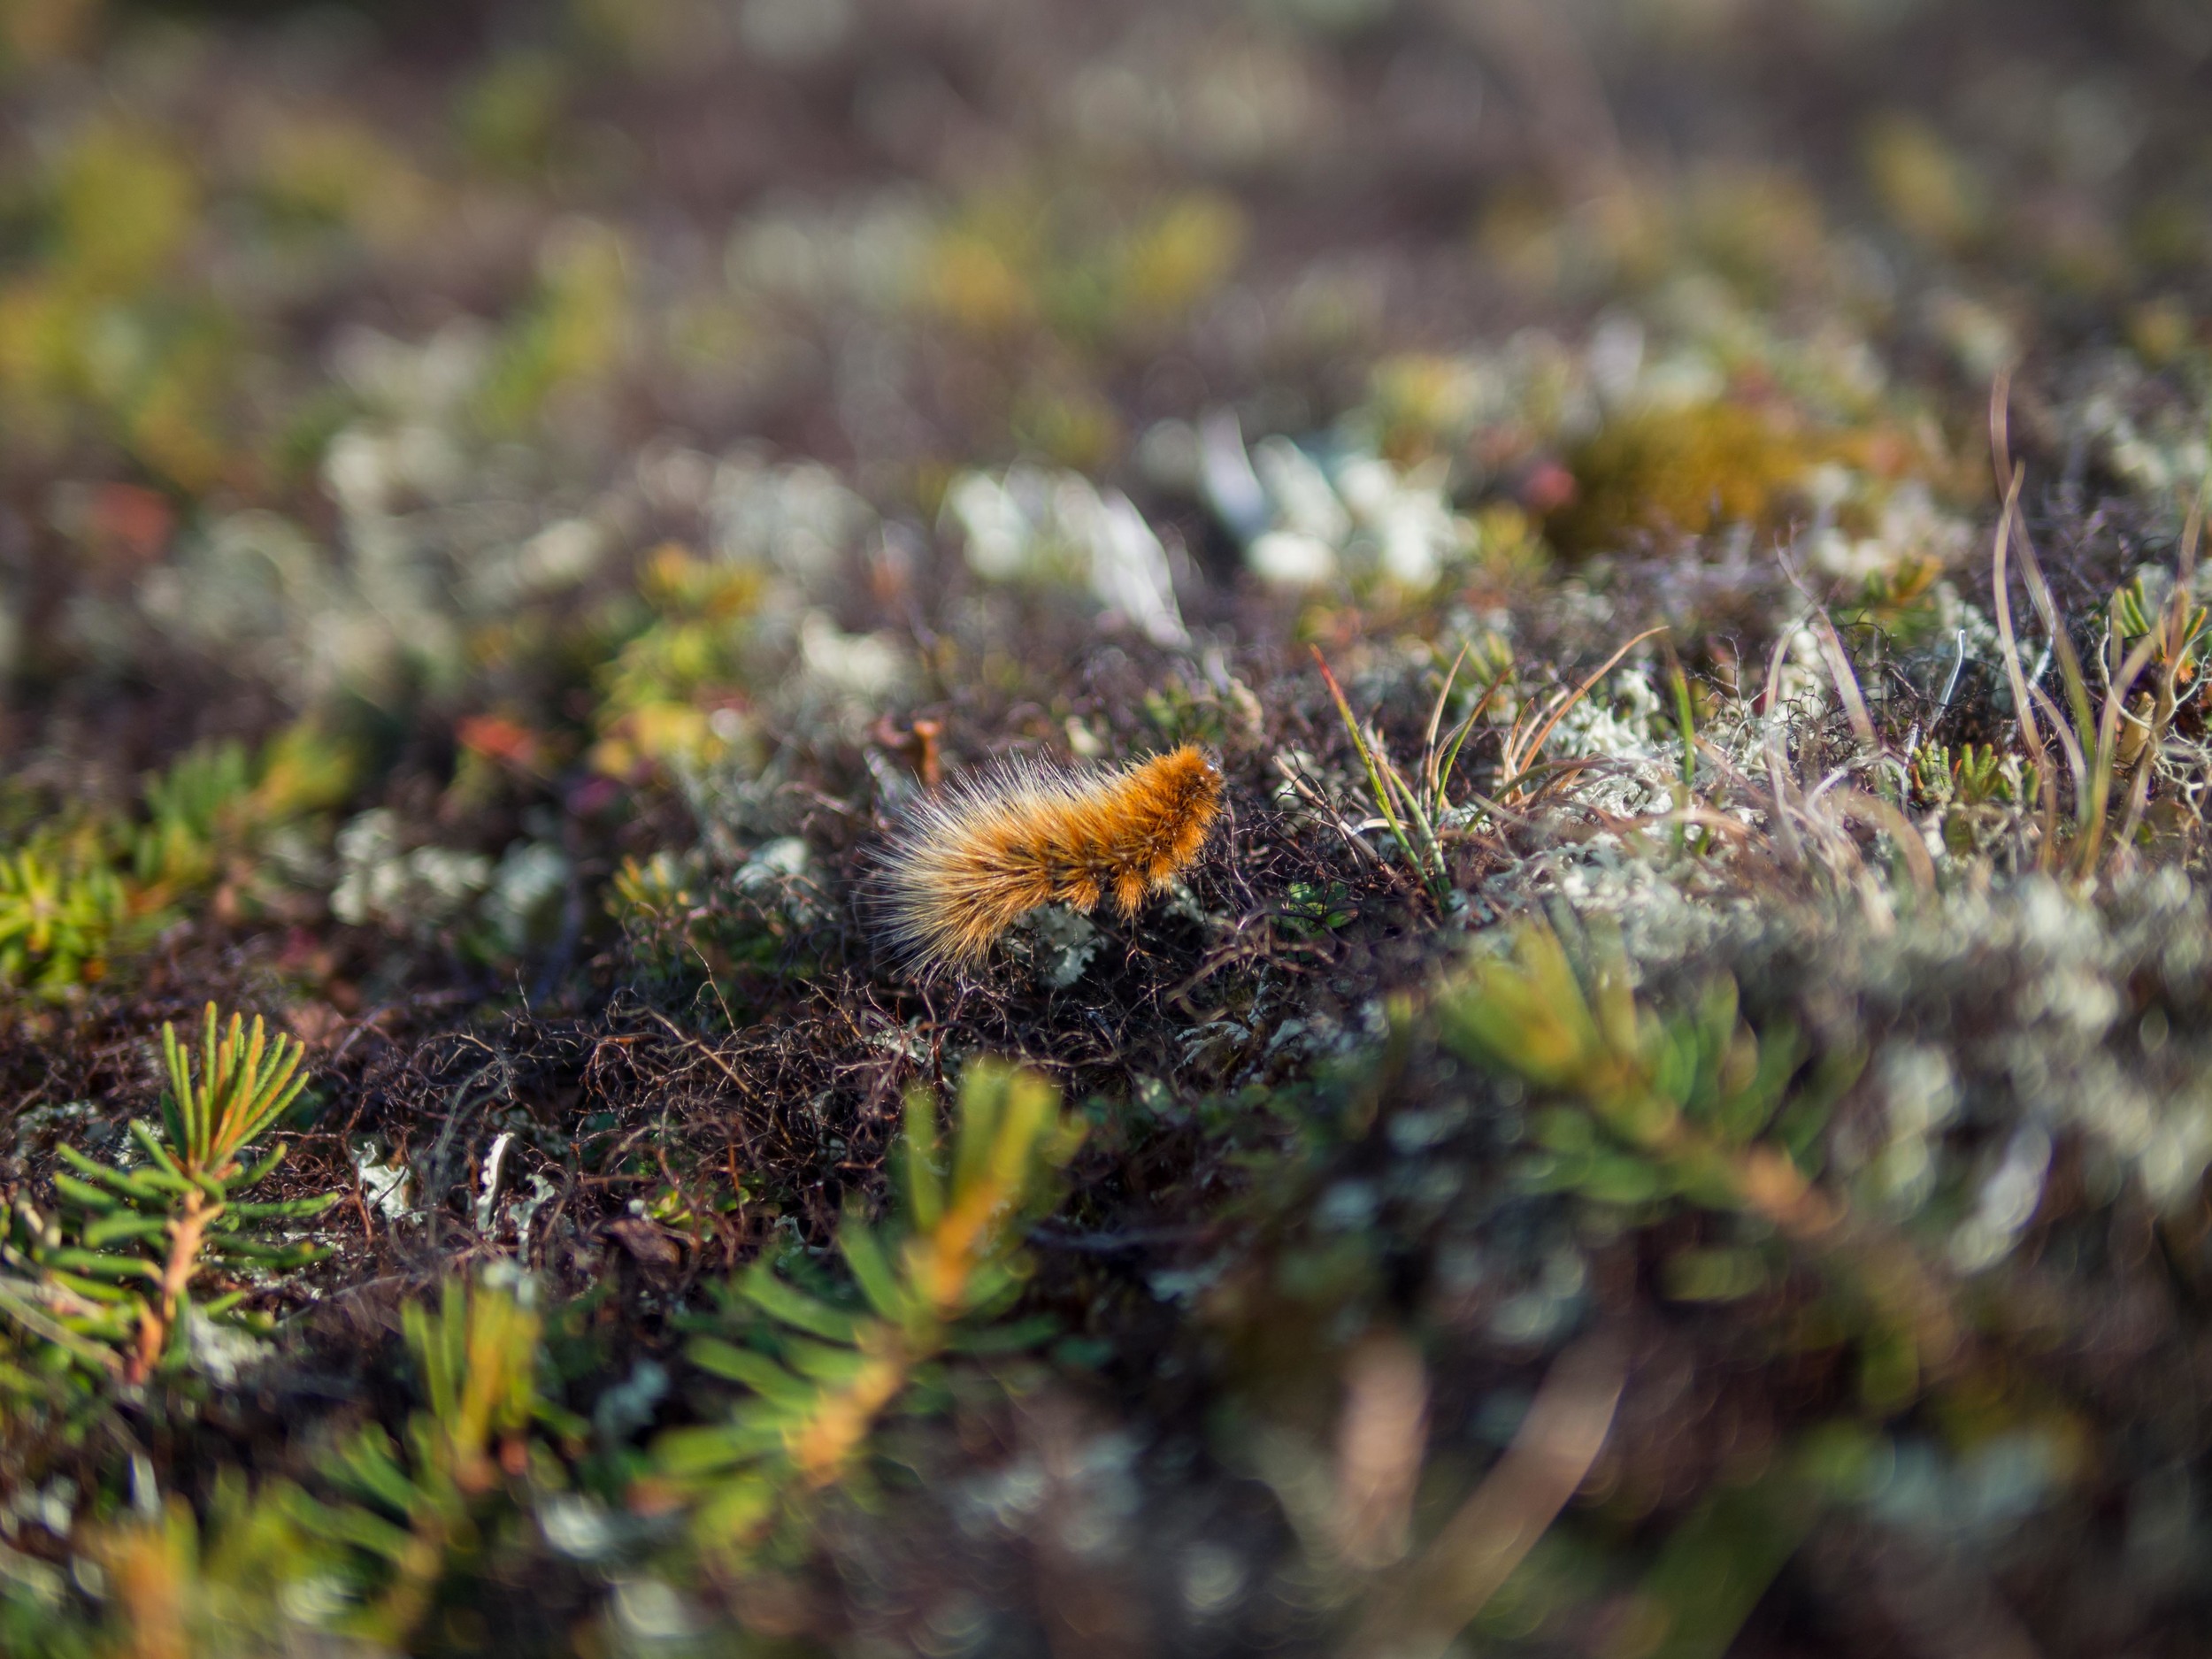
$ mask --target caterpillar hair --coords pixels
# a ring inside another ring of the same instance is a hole
[[[975,966],[1018,919],[1041,905],[1057,902],[1087,914],[1109,899],[1122,918],[1133,918],[1148,896],[1163,890],[1198,856],[1221,810],[1223,779],[1216,764],[1196,747],[1186,746],[1115,772],[1078,772],[1040,762],[1017,762],[965,778],[919,802],[881,859],[873,898],[879,926],[892,950],[910,966],[925,972]]]

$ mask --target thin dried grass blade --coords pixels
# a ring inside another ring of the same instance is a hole
[[[1527,744],[1520,760],[1532,760],[1563,718],[1618,664],[1637,644],[1667,630],[1663,625],[1649,628],[1626,641],[1552,711]],[[1525,767],[1517,763],[1509,778],[1497,791],[1501,798],[1510,801]]]
[[[1587,1475],[1611,1430],[1626,1372],[1626,1348],[1615,1335],[1602,1332],[1580,1339],[1553,1363],[1505,1454],[1421,1554],[1382,1589],[1347,1651],[1353,1659],[1440,1659],[1549,1527]]]
[[[1870,751],[1879,749],[1879,741],[1855,671],[1840,637],[1824,610],[1816,609],[1813,618],[1816,635],[1855,734],[1862,748]]]

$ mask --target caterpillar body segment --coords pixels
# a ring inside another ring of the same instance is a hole
[[[1019,918],[1041,905],[1057,902],[1086,914],[1108,902],[1126,919],[1197,858],[1221,810],[1223,780],[1218,768],[1200,749],[1189,745],[1117,771],[1086,773],[1038,762],[1014,763],[956,782],[919,803],[882,860],[876,894],[879,925],[893,950],[910,965],[927,972],[974,967]]]

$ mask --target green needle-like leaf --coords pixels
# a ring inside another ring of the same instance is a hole
[[[741,1281],[741,1293],[745,1298],[774,1318],[795,1329],[833,1342],[849,1343],[854,1340],[857,1324],[852,1315],[794,1288],[762,1263],[748,1272]]]
[[[701,1337],[686,1345],[686,1356],[704,1371],[744,1384],[774,1403],[803,1405],[814,1397],[814,1388],[769,1356],[711,1337]]]

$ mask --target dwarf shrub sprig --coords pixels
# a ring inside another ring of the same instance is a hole
[[[263,1224],[318,1216],[338,1201],[336,1193],[275,1202],[247,1202],[240,1197],[273,1174],[288,1151],[281,1141],[249,1164],[243,1154],[292,1105],[304,1085],[298,1043],[280,1034],[272,1043],[258,1016],[249,1031],[236,1013],[224,1030],[210,1002],[197,1068],[169,1025],[163,1031],[170,1087],[163,1097],[160,1131],[134,1121],[128,1133],[143,1163],[108,1164],[65,1145],[51,1217],[19,1200],[7,1261],[34,1269],[37,1278],[28,1284],[0,1284],[0,1305],[28,1330],[130,1385],[183,1362],[190,1317],[248,1319],[235,1311],[246,1293],[233,1290],[195,1307],[193,1290],[210,1261],[234,1261],[280,1271],[306,1265],[326,1254],[319,1246],[270,1242],[255,1235]]]
[[[144,790],[146,818],[132,837],[132,878],[147,902],[169,903],[223,888],[238,896],[268,898],[273,879],[258,866],[275,839],[296,831],[346,797],[357,770],[353,752],[304,720],[275,734],[255,758],[236,741],[202,746],[181,756],[165,772],[149,777]]]
[[[1527,926],[1516,935],[1512,955],[1481,956],[1440,1001],[1444,1043],[1463,1057],[1517,1075],[1542,1099],[1532,1120],[1536,1151],[1525,1171],[1534,1186],[1650,1214],[1678,1201],[1754,1222],[1754,1233],[1770,1231],[1816,1266],[1859,1317],[1863,1386],[1871,1402],[1887,1408],[1909,1399],[1923,1377],[1955,1355],[1958,1319],[1945,1294],[1905,1240],[1855,1214],[1841,1194],[1813,1179],[1830,1108],[1859,1077],[1864,1055],[1848,1048],[1810,1059],[1797,1033],[1779,1021],[1759,1033],[1740,1018],[1734,981],[1715,979],[1693,1008],[1668,1014],[1638,1002],[1619,945],[1596,950],[1582,974],[1551,929]],[[1687,1260],[1690,1294],[1733,1294],[1714,1274],[1724,1261]]]
[[[115,965],[142,948],[179,916],[211,899],[218,915],[270,906],[283,887],[265,856],[285,837],[296,837],[350,788],[356,765],[351,753],[304,721],[275,735],[255,761],[236,741],[196,748],[145,782],[145,820],[135,824],[103,812],[65,826],[42,826],[13,849],[0,849],[0,986],[23,986],[52,1001],[106,979]]]
[[[323,1473],[340,1495],[336,1502],[303,1501],[299,1520],[310,1533],[365,1562],[367,1593],[353,1622],[361,1635],[400,1647],[424,1617],[442,1578],[480,1555],[488,1525],[503,1503],[506,1484],[528,1471],[528,1432],[535,1421],[561,1417],[538,1394],[535,1382],[543,1320],[530,1299],[510,1285],[448,1279],[436,1311],[411,1302],[403,1312],[403,1326],[426,1406],[409,1419],[403,1448],[374,1424],[364,1428],[325,1463]]]
[[[692,1506],[697,1536],[708,1549],[743,1551],[794,1515],[805,1494],[834,1485],[854,1467],[879,1417],[950,1352],[1020,1348],[1042,1334],[1034,1325],[992,1324],[1018,1294],[1026,1273],[1020,1245],[1025,1224],[1051,1191],[1053,1175],[1079,1144],[1082,1127],[1062,1116],[1057,1091],[1034,1073],[988,1060],[970,1066],[958,1094],[950,1163],[941,1156],[935,1098],[922,1089],[909,1094],[900,1154],[904,1200],[900,1218],[883,1233],[849,1213],[836,1239],[857,1296],[841,1302],[805,1294],[766,1264],[757,1264],[734,1288],[750,1315],[745,1345],[702,1335],[687,1350],[695,1365],[747,1389],[723,1422],[666,1432],[653,1448],[657,1482]]]
[[[1601,955],[1586,987],[1556,934],[1535,926],[1518,933],[1512,956],[1481,956],[1441,1003],[1446,1043],[1460,1054],[1512,1072],[1562,1101],[1537,1119],[1543,1183],[1610,1202],[1640,1203],[1680,1194],[1709,1207],[1755,1212],[1786,1233],[1820,1233],[1832,1225],[1832,1206],[1802,1173],[1828,1105],[1856,1073],[1856,1058],[1836,1056],[1801,1089],[1790,1087],[1804,1054],[1795,1033],[1783,1026],[1755,1034],[1740,1018],[1734,982],[1717,979],[1694,1009],[1669,1018],[1637,1004],[1623,959]]]
[[[422,1400],[399,1443],[372,1424],[322,1459],[323,1497],[283,1479],[251,1486],[234,1469],[219,1477],[204,1526],[180,1497],[161,1511],[92,1530],[87,1552],[106,1574],[112,1651],[142,1654],[291,1653],[303,1639],[352,1638],[383,1652],[409,1651],[442,1586],[478,1563],[502,1519],[522,1514],[511,1486],[528,1466],[530,1427],[543,1418],[565,1433],[576,1429],[535,1392],[541,1322],[524,1283],[490,1281],[447,1280],[438,1308],[408,1302],[401,1317]]]
[[[27,985],[54,997],[78,985],[102,979],[119,938],[127,930],[132,912],[123,883],[105,864],[52,845],[33,844],[0,856],[0,985]]]

